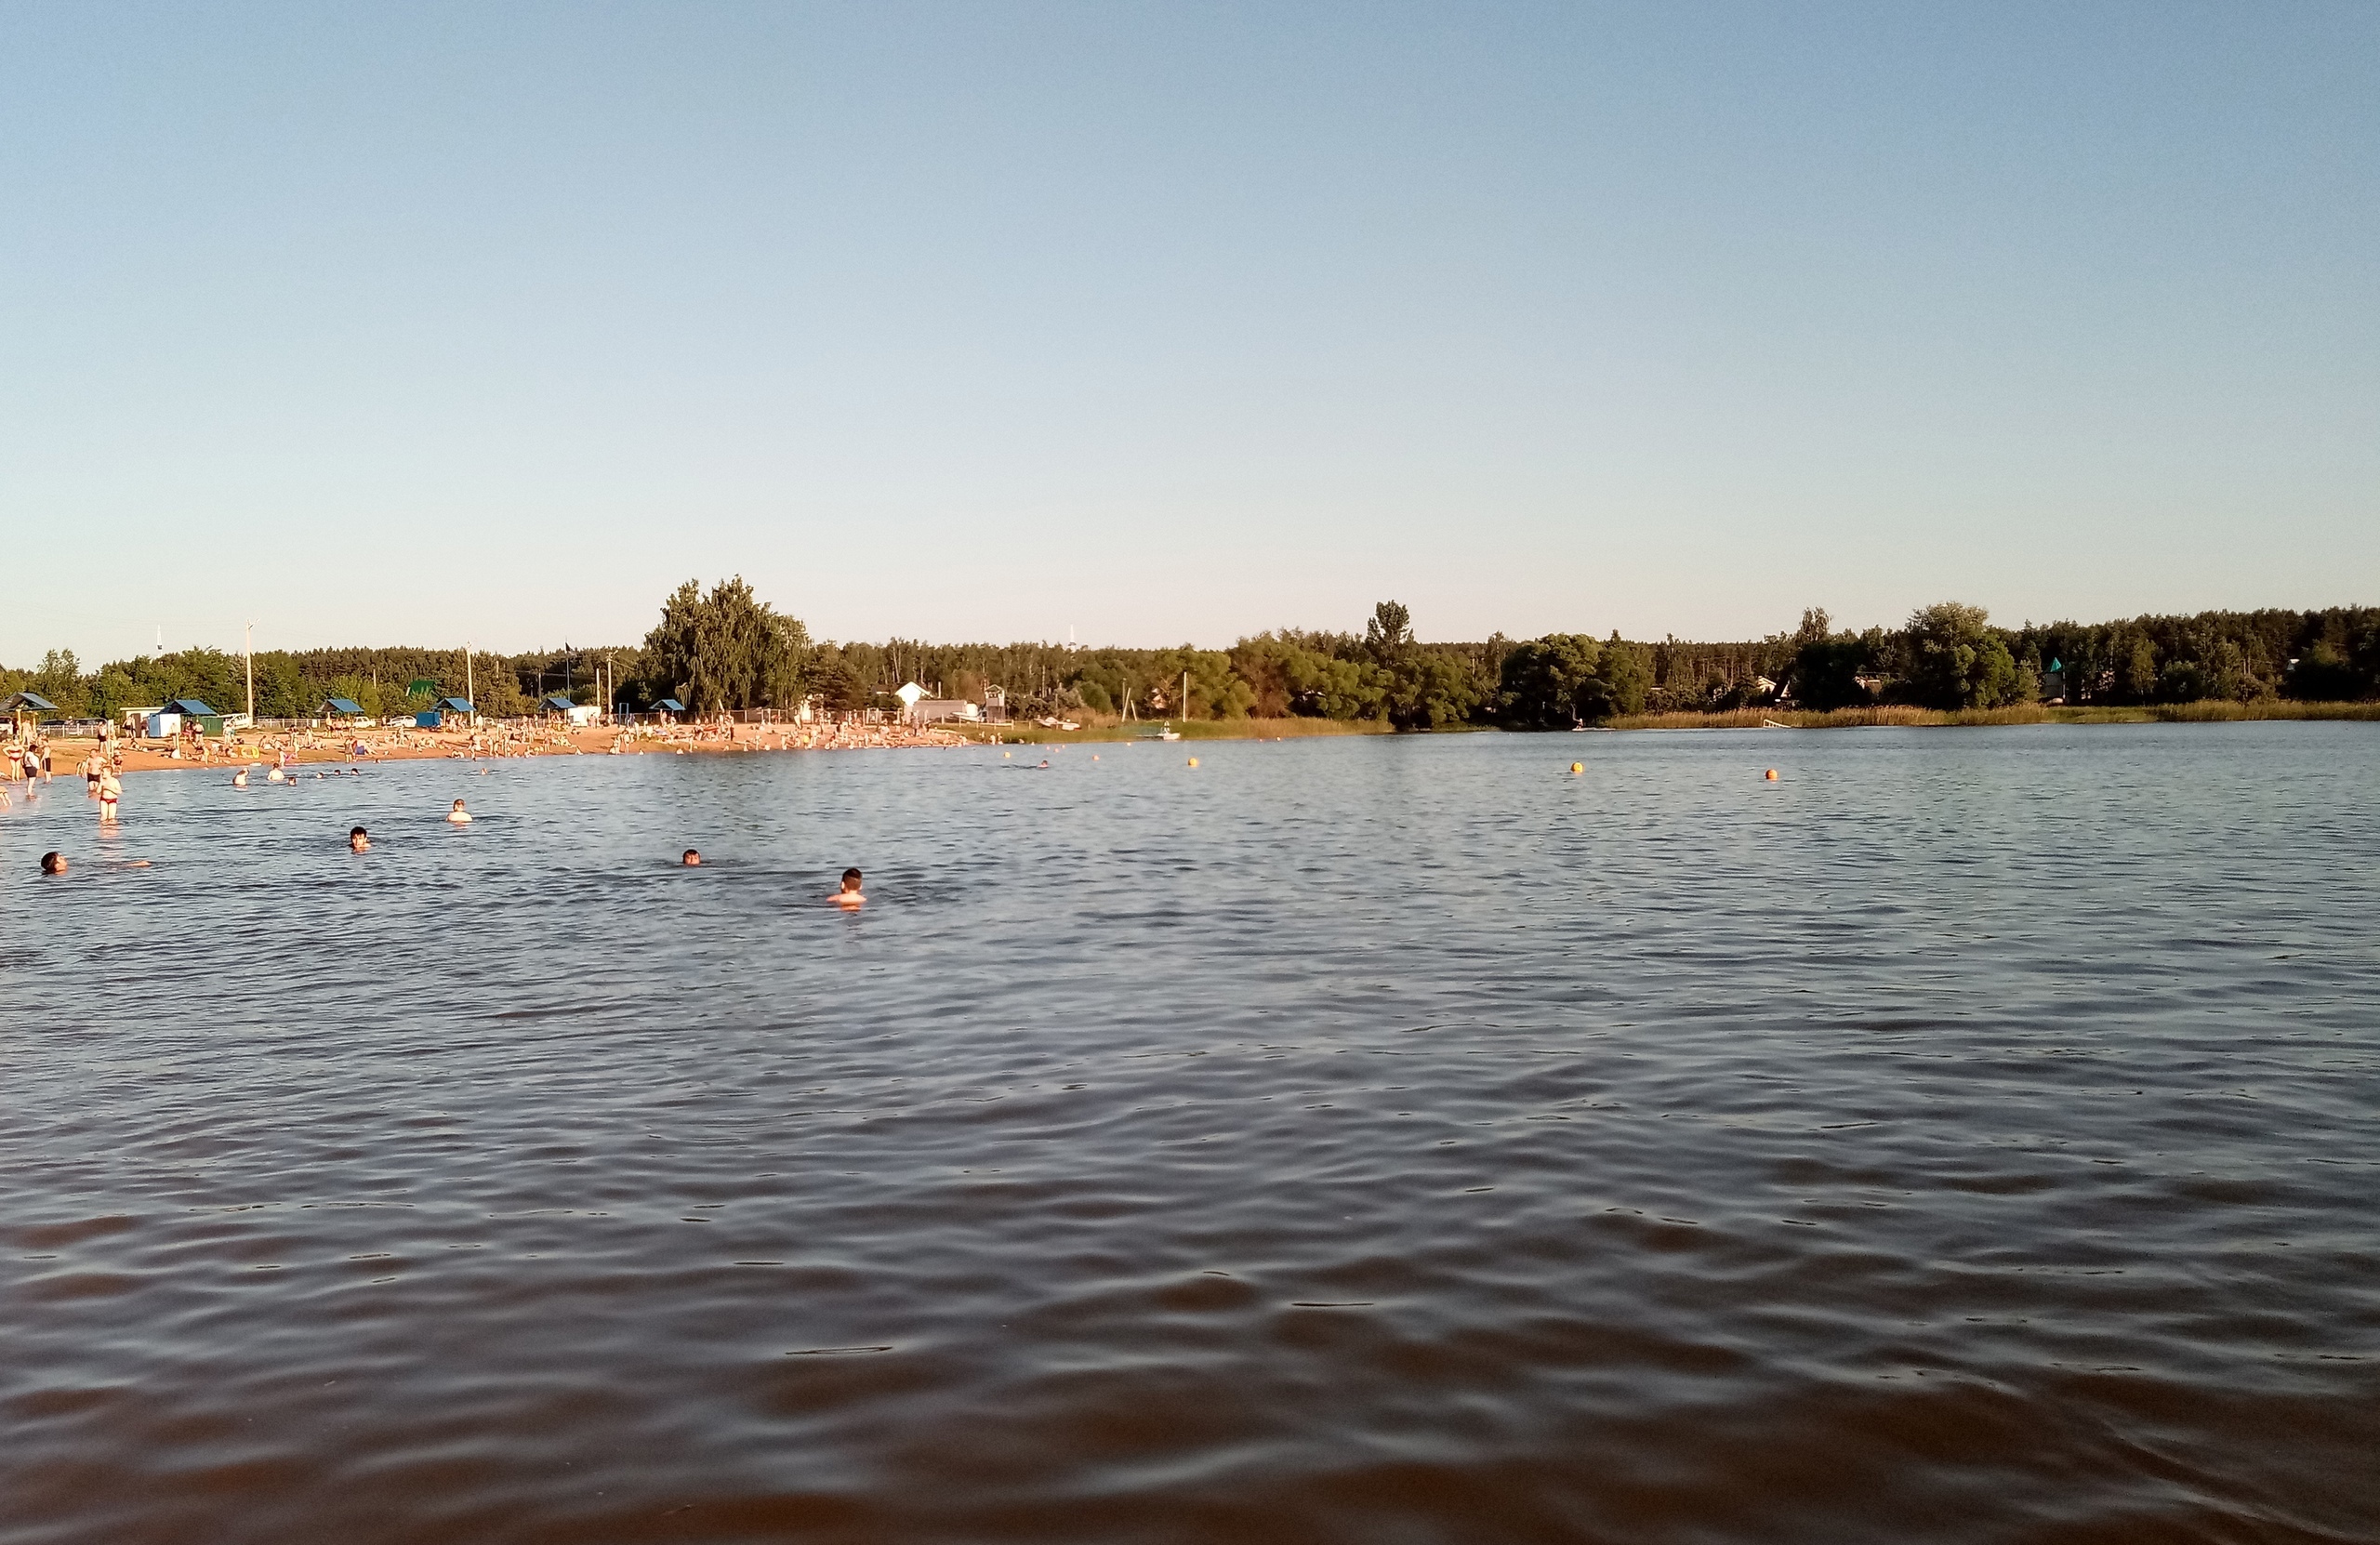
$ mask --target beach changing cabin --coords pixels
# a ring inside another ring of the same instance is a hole
[[[202,701],[193,699],[178,699],[170,702],[150,716],[145,729],[150,739],[168,739],[192,729],[203,736],[219,736],[223,730],[222,717]]]
[[[574,728],[582,728],[598,722],[603,713],[597,705],[578,705],[562,693],[549,693],[538,702],[537,710],[550,721],[558,720]]]

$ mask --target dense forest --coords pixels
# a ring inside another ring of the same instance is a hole
[[[641,642],[466,657],[460,650],[354,647],[254,655],[255,711],[266,719],[311,716],[327,697],[346,697],[381,717],[417,709],[444,695],[470,693],[486,715],[522,715],[549,693],[639,710],[673,697],[698,710],[793,706],[809,697],[834,710],[892,706],[892,690],[913,680],[939,695],[981,701],[986,686],[1004,688],[1012,713],[1210,719],[1311,716],[1429,729],[1469,726],[1553,730],[1646,712],[1720,711],[1762,706],[1829,709],[1876,703],[1980,709],[2043,701],[2107,705],[2176,704],[2209,699],[2360,701],[2380,696],[2380,609],[2278,610],[1996,627],[1981,608],[1946,602],[1919,609],[1901,628],[1836,631],[1823,609],[1805,610],[1796,629],[1745,642],[1644,641],[1580,633],[1474,642],[1420,642],[1406,607],[1384,601],[1358,632],[1269,630],[1221,650],[1083,648],[1051,643],[820,642],[735,578],[708,590],[690,580],[666,599],[659,622]],[[75,718],[190,697],[231,712],[246,705],[249,660],[218,650],[192,649],[111,662],[86,673],[70,651],[52,651],[35,669],[0,669],[0,691],[33,690]]]

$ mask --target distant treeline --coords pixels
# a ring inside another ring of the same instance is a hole
[[[738,577],[704,591],[691,580],[666,600],[658,625],[640,643],[465,656],[460,650],[345,648],[254,655],[255,711],[263,718],[310,717],[329,697],[348,698],[383,718],[469,692],[483,714],[526,714],[548,693],[640,711],[673,698],[696,710],[793,706],[810,697],[835,710],[893,706],[892,690],[913,680],[936,695],[982,702],[987,686],[1004,689],[1012,713],[1211,719],[1311,716],[1424,729],[1471,725],[1551,730],[1646,712],[1714,712],[1769,706],[1825,710],[1879,703],[1967,710],[2060,700],[2076,705],[2157,705],[2215,700],[2361,701],[2380,697],[2380,609],[2273,610],[1998,628],[1980,608],[1948,602],[1921,608],[1898,629],[1834,630],[1824,610],[1805,610],[1796,629],[1745,642],[1642,641],[1579,633],[1469,642],[1419,642],[1404,605],[1382,601],[1360,633],[1281,629],[1243,639],[1226,650],[1080,648],[1052,643],[813,642],[800,622],[776,612]],[[0,691],[33,690],[76,718],[192,697],[229,712],[247,704],[246,663],[237,654],[196,649],[117,661],[86,673],[69,651],[52,651],[38,669],[0,669]]]

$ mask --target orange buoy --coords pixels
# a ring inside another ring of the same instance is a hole
[[[1776,769],[1770,768],[1765,772],[1765,781],[1778,781],[1778,773]]]
[[[1188,759],[1187,762],[1187,766],[1191,768],[1196,768],[1199,765],[1198,759],[1193,757]]]
[[[1579,774],[1583,772],[1583,763],[1575,761],[1570,765],[1569,772],[1573,774]]]

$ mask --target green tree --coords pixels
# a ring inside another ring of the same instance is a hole
[[[1794,638],[1794,654],[1790,672],[1792,694],[1799,705],[1821,712],[1869,702],[1873,695],[1858,679],[1874,667],[1874,649],[1870,640],[1850,633],[1833,634],[1828,612],[1821,608],[1805,609]]]
[[[1377,602],[1373,615],[1367,623],[1365,648],[1374,663],[1391,668],[1408,655],[1413,647],[1410,611],[1401,603],[1392,601]]]
[[[664,603],[661,621],[647,637],[643,648],[651,668],[692,711],[705,713],[765,706],[790,706],[799,702],[800,669],[810,652],[807,631],[798,620],[774,613],[739,575],[716,584],[707,597],[694,579],[683,583]]]
[[[1553,634],[1515,644],[1504,658],[1500,684],[1499,705],[1501,722],[1514,729],[1567,729],[1581,719],[1604,717],[1608,702],[1608,689],[1597,677],[1602,650],[1593,636]]]
[[[79,663],[72,651],[53,649],[47,652],[40,669],[34,672],[27,689],[56,704],[67,717],[82,717],[89,711],[89,690],[81,673]]]
[[[2158,654],[2153,640],[2144,635],[2133,639],[2122,658],[2122,684],[2125,693],[2133,701],[2144,703],[2153,701],[2159,691]]]
[[[1908,687],[1913,698],[1926,706],[1948,709],[1994,706],[2007,701],[2016,683],[2016,668],[2004,639],[1988,626],[1988,613],[1981,607],[1944,601],[1913,613],[1906,631],[1909,653]]]
[[[1603,647],[1596,675],[1604,689],[1605,705],[1609,715],[1627,716],[1644,713],[1653,677],[1651,652],[1644,646],[1624,642],[1616,629]]]

